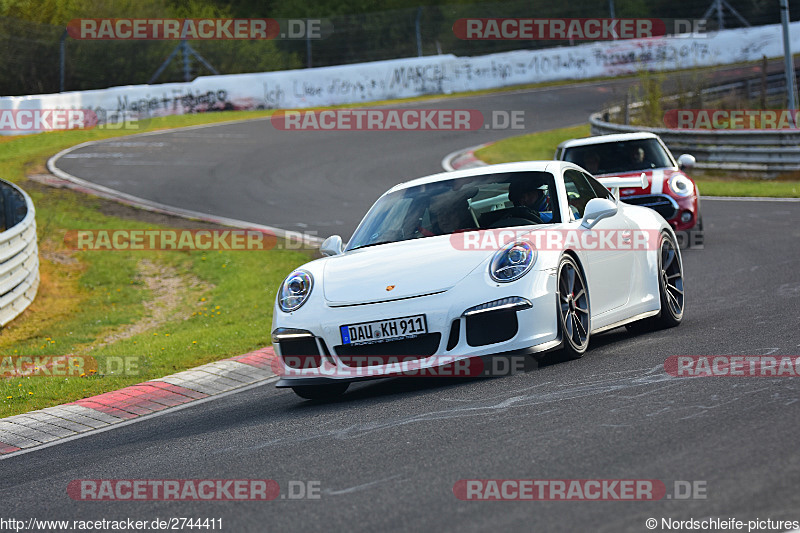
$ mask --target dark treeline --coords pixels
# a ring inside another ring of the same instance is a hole
[[[456,19],[475,17],[609,17],[609,0],[576,0],[562,3],[549,0],[508,0],[482,3],[424,0],[425,6],[411,0],[228,0],[15,0],[4,0],[0,5],[0,96],[58,92],[60,85],[60,42],[64,36],[66,24],[74,18],[190,18],[224,17],[292,19],[298,18],[326,19],[334,29],[327,38],[319,40],[227,41],[190,41],[191,46],[222,74],[253,72],[332,65],[406,57],[438,54],[475,55],[519,49],[529,49],[573,44],[568,42],[542,41],[462,41],[453,36],[452,26]],[[66,37],[64,86],[67,91],[146,83],[177,45],[177,41],[81,41]],[[614,0],[615,16],[673,19],[694,19],[702,17],[713,1],[659,0]],[[780,22],[778,0],[729,0],[729,4],[752,26]],[[184,80],[183,58],[179,53],[154,83]],[[740,19],[727,9],[723,13],[724,27],[741,27]],[[211,73],[192,57],[190,78]],[[792,20],[800,19],[800,0],[790,0]],[[716,13],[709,17],[708,29],[716,29]]]

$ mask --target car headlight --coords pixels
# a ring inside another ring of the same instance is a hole
[[[309,272],[302,270],[296,270],[287,277],[282,284],[278,296],[278,303],[281,310],[285,312],[291,312],[298,309],[304,304],[311,292],[313,287],[313,277]]]
[[[669,187],[674,194],[683,197],[690,196],[694,191],[694,184],[689,178],[681,174],[676,174],[671,177],[669,181]]]
[[[531,268],[536,261],[537,251],[530,242],[522,240],[516,240],[508,243],[495,253],[490,266],[489,272],[492,279],[498,282],[509,282],[517,280],[526,274]]]

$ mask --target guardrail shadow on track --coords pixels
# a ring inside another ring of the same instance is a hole
[[[15,185],[4,180],[0,180],[0,273],[0,327],[4,326],[20,314],[34,301],[39,285],[39,266],[35,211],[31,198],[21,189]]]

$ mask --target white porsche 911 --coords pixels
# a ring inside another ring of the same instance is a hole
[[[329,237],[321,246],[322,257],[295,270],[283,282],[276,297],[271,336],[280,367],[277,387],[290,387],[303,398],[321,399],[343,394],[352,380],[407,374],[408,370],[422,371],[497,354],[535,354],[539,357],[577,358],[585,353],[592,334],[621,326],[651,328],[678,326],[683,317],[684,295],[682,260],[672,228],[656,211],[618,201],[619,187],[642,186],[642,178],[595,178],[575,164],[562,161],[536,161],[497,165],[434,175],[399,184],[380,196],[345,245],[339,236]]]

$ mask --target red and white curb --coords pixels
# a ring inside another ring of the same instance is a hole
[[[74,438],[136,419],[261,383],[275,377],[271,365],[275,355],[271,346],[250,353],[214,362],[164,377],[62,405],[0,419],[0,458],[25,452],[54,443],[61,440]]]
[[[452,171],[486,166],[488,164],[474,156],[474,152],[493,143],[487,143],[480,145],[455,151],[445,156],[441,162],[441,165],[445,171]]]

